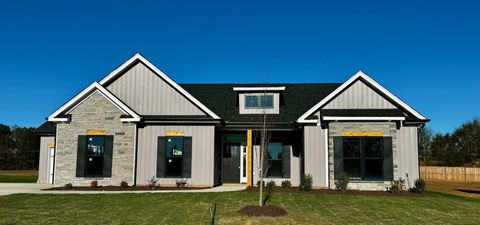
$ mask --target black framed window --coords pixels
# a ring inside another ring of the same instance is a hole
[[[267,177],[276,178],[281,178],[283,177],[282,162],[283,157],[282,156],[282,151],[283,147],[282,143],[269,143],[267,148],[268,162],[269,167],[267,173]]]
[[[184,137],[166,137],[166,144],[165,155],[166,159],[165,177],[174,178],[178,178],[182,177],[183,173],[183,167],[184,145]]]
[[[105,154],[105,136],[87,136],[86,166],[85,171],[85,176],[90,177],[99,177],[103,176],[104,152]]]
[[[344,137],[342,145],[343,147],[343,170],[348,174],[351,179],[374,180],[383,180],[383,137]]]
[[[273,95],[271,94],[261,94],[257,95],[245,95],[245,108],[273,108]]]

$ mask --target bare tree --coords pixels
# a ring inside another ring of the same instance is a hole
[[[260,104],[262,108],[261,119],[261,125],[259,129],[256,133],[257,134],[255,139],[260,138],[257,166],[258,171],[259,189],[259,203],[258,201],[259,206],[263,206],[265,203],[263,195],[264,178],[267,176],[268,170],[270,166],[268,159],[268,144],[270,140],[271,134],[268,123],[267,116],[267,108],[264,104]],[[265,102],[267,94],[265,89],[262,95]],[[262,99],[259,100],[262,101]]]

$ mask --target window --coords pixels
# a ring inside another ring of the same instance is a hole
[[[282,162],[282,147],[283,149],[282,143],[269,143],[267,148],[268,152],[268,159],[269,167],[267,173],[267,177],[276,177],[281,178],[283,177]]]
[[[383,178],[383,137],[348,137],[343,139],[343,170],[348,174],[351,179],[378,180]]]
[[[167,137],[166,146],[166,169],[165,173],[166,177],[182,177],[183,166],[184,142],[184,138],[182,137]]]
[[[105,136],[87,136],[86,167],[85,176],[90,177],[101,177],[103,172],[103,167],[105,148]]]
[[[273,95],[269,94],[260,94],[256,95],[245,95],[245,108],[273,108]]]

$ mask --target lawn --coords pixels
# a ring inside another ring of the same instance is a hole
[[[5,196],[0,196],[0,223],[23,224],[38,223],[42,224],[49,223],[69,224],[73,223],[92,224],[131,224],[135,223],[148,224],[208,224],[210,209],[215,201],[218,205],[216,220],[217,224],[345,224],[349,223],[362,224],[478,224],[480,220],[480,200],[431,192],[422,197],[362,196],[354,196],[313,193],[274,193],[270,204],[280,205],[285,208],[289,214],[285,217],[273,218],[262,217],[258,218],[247,217],[239,215],[238,210],[242,207],[256,202],[258,193],[245,191],[226,193],[176,193],[130,194],[74,195],[31,195],[25,194]]]
[[[34,170],[0,170],[0,183],[33,183],[37,182],[37,180],[38,172]]]

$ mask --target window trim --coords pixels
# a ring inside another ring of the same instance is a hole
[[[271,176],[269,175],[270,171],[270,169],[269,167],[266,175],[266,178],[273,179],[283,179],[283,169],[284,171],[283,164],[283,160],[284,160],[282,155],[283,153],[283,148],[284,144],[281,142],[269,142],[267,146],[267,162],[270,166],[271,165],[270,162],[273,161],[278,161],[280,162],[281,176]],[[281,158],[276,160],[270,159],[269,156],[268,149],[268,145],[270,145],[271,144],[280,144],[280,154]]]
[[[385,175],[385,171],[383,170],[383,166],[381,168],[381,174],[378,178],[367,177],[365,173],[366,165],[366,160],[381,160],[382,164],[380,165],[383,165],[385,158],[384,157],[384,137],[379,137],[359,136],[346,136],[342,137],[342,154],[343,166],[344,164],[345,165],[345,159],[349,160],[356,159],[360,159],[360,178],[350,178],[350,180],[355,181],[355,180],[362,181],[379,181],[383,180]],[[382,153],[382,157],[366,157],[365,154],[365,140],[368,139],[373,139],[375,138],[379,138],[380,140],[380,148]],[[359,139],[360,141],[360,157],[345,157],[344,155],[345,141],[348,139]],[[344,171],[345,170],[345,166],[344,167]]]
[[[244,109],[248,109],[246,110],[253,109],[274,109],[275,107],[275,98],[273,93],[258,93],[254,94],[244,94]],[[251,107],[247,106],[247,98],[253,96],[257,97],[257,106],[253,106]],[[271,106],[262,106],[262,97],[271,97]]]

